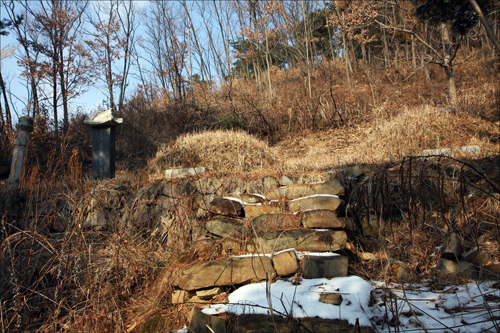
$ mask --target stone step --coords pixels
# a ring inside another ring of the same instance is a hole
[[[251,253],[260,253],[262,244],[265,253],[275,253],[286,249],[293,248],[299,251],[328,252],[333,251],[339,251],[344,249],[347,241],[347,234],[343,231],[323,230],[301,229],[294,229],[292,230],[279,230],[266,233],[260,236],[258,240],[254,238],[247,243],[247,251]]]
[[[188,266],[183,270],[181,275],[174,280],[173,286],[189,291],[219,286],[231,286],[245,284],[263,280],[267,277],[272,278],[274,275],[272,265],[270,258],[266,256],[250,255],[251,256],[234,257],[216,260],[211,262]]]

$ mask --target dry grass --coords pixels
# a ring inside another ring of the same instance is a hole
[[[189,167],[202,166],[219,174],[224,174],[248,172],[265,169],[276,165],[276,157],[266,142],[262,141],[251,135],[242,131],[228,130],[217,130],[215,131],[206,131],[194,134],[187,134],[180,137],[172,144],[164,147],[159,150],[156,156],[150,164],[149,169],[151,174],[160,175],[167,169],[179,167]]]
[[[427,106],[422,106],[412,108],[404,107],[393,117],[388,120],[384,118],[375,118],[373,122],[353,128],[314,133],[287,140],[274,147],[275,151],[281,151],[280,158],[288,171],[298,171],[302,172],[318,170],[326,170],[339,166],[350,164],[374,164],[398,161],[405,156],[414,155],[420,155],[422,151],[427,149],[450,148],[471,145],[478,145],[481,151],[480,157],[493,155],[500,151],[500,145],[493,139],[499,135],[498,126],[473,114],[440,112],[444,109]]]

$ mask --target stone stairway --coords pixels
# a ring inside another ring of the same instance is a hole
[[[217,241],[227,252],[243,248],[247,254],[234,256],[187,266],[173,282],[174,290],[172,296],[173,303],[196,302],[209,302],[212,298],[246,284],[266,280],[272,282],[280,279],[292,277],[296,279],[331,278],[347,276],[348,266],[348,257],[339,253],[346,247],[347,238],[344,219],[338,216],[338,212],[344,208],[345,189],[337,178],[315,183],[297,183],[297,178],[284,176],[277,180],[272,177],[266,177],[263,181],[269,189],[265,194],[235,193],[218,196],[210,201],[207,208],[214,216],[205,224],[205,233],[193,244],[194,249],[202,249]],[[219,319],[210,318],[195,308],[191,320],[191,330],[201,332],[204,325],[216,325]],[[324,332],[329,332],[332,328],[349,327],[348,323],[337,320],[324,325]],[[284,229],[275,230],[277,226],[287,225],[287,221],[300,221],[300,228]],[[324,303],[339,304],[339,298],[332,294],[321,298]],[[245,332],[240,323],[238,332]],[[365,327],[362,331],[371,329]]]

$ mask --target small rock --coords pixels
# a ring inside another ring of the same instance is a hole
[[[181,304],[185,302],[185,301],[189,299],[189,292],[184,290],[174,290],[174,291],[172,294],[172,304]]]
[[[319,301],[323,303],[335,305],[339,305],[341,304],[343,299],[342,296],[342,295],[335,293],[330,293],[324,292],[320,294],[320,296]]]
[[[414,318],[410,318],[409,320],[409,324],[414,327],[419,328],[417,327],[422,327],[420,323]]]
[[[287,186],[293,184],[297,182],[297,178],[290,176],[283,175],[279,180],[279,185],[282,186]]]
[[[364,261],[374,261],[378,258],[373,254],[368,252],[358,253],[359,258]]]
[[[410,268],[405,264],[399,261],[395,261],[393,265],[393,271],[395,276],[398,281],[405,282],[410,282],[412,278],[412,274]]]
[[[271,176],[267,176],[262,179],[262,183],[265,191],[271,191],[275,189],[279,186],[278,180],[275,177]]]
[[[220,287],[215,287],[210,289],[198,290],[196,291],[196,295],[199,299],[204,300],[209,300],[218,295],[224,292],[224,289]]]

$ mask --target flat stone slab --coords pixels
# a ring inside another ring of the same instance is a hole
[[[334,211],[344,202],[337,195],[318,194],[289,201],[289,209],[292,211],[302,211],[314,209],[326,209]]]
[[[472,155],[478,155],[480,152],[480,148],[477,146],[465,146],[461,147],[451,148],[433,149],[429,150],[424,150],[421,155],[424,156],[438,155],[454,157],[453,156],[458,153],[461,154],[466,153]]]
[[[302,276],[307,279],[320,278],[327,278],[342,277],[347,276],[348,262],[348,258],[344,256],[332,254],[333,255],[311,256],[304,256],[303,261],[303,265]]]
[[[107,125],[112,126],[118,126],[123,124],[123,118],[117,118],[114,116],[113,109],[108,109],[108,110],[100,112],[94,112],[94,114],[85,118],[84,120],[84,124],[92,126],[103,126]]]
[[[233,219],[225,218],[221,217],[207,221],[205,228],[212,234],[223,237],[229,237],[242,238],[248,236],[248,231],[246,227],[242,223],[238,221]]]
[[[246,204],[245,207],[246,212],[247,216],[248,217],[252,219],[258,216],[266,214],[274,214],[279,213],[281,209],[278,207],[266,205],[258,204]]]
[[[272,191],[267,194],[267,198],[270,200],[289,199],[296,199],[317,194],[342,195],[344,194],[344,187],[336,180],[332,180],[327,183],[305,184],[299,184],[295,183],[287,186],[278,188]]]
[[[314,210],[308,210],[303,213],[301,219],[301,223],[304,227],[314,229],[314,228],[323,229],[343,229],[345,226],[345,221],[337,216],[336,212],[331,210],[323,209],[318,209]]]
[[[244,217],[245,215],[242,202],[240,200],[227,198],[215,198],[210,202],[208,210],[213,213],[220,215],[241,217]]]
[[[177,178],[195,176],[208,171],[205,167],[195,167],[197,168],[193,168],[173,169],[165,170],[165,177],[170,178]]]
[[[247,251],[254,253],[261,251],[260,245],[261,243],[265,253],[275,253],[287,249],[294,248],[299,251],[327,252],[332,251],[339,251],[344,249],[347,241],[347,234],[343,231],[323,230],[299,229],[295,229],[291,230],[279,230],[266,233],[260,236],[260,243],[254,238],[247,243]]]
[[[253,224],[258,234],[266,233],[271,230],[274,230],[282,228],[287,225],[297,225],[299,217],[295,214],[291,213],[267,213],[256,217],[252,219]]]
[[[256,256],[233,257],[186,267],[183,271],[181,275],[174,280],[173,285],[184,290],[194,290],[214,287],[219,286],[229,286],[245,284],[253,282],[257,282],[265,279],[269,269],[269,276],[273,277],[273,270],[270,258],[266,256]]]

